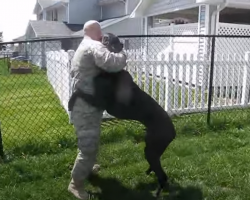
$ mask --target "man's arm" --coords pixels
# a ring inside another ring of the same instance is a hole
[[[119,52],[121,53],[116,53],[110,52],[107,48],[107,47],[100,43],[101,44],[96,45],[93,53],[94,60],[96,65],[105,71],[110,72],[117,72],[123,69],[126,65],[127,57],[124,51]]]

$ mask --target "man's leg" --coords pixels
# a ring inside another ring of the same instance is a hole
[[[102,116],[103,112],[91,106],[81,99],[77,99],[73,108],[72,113],[72,121],[75,127],[78,144],[79,152],[76,159],[72,172],[72,179],[69,185],[68,189],[76,198],[81,199],[88,199],[88,194],[84,191],[83,184],[84,180],[88,177],[91,172],[96,161],[96,156],[98,152],[99,141]]]

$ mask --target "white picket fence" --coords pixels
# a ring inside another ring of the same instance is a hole
[[[189,54],[182,55],[171,53],[161,55],[154,59],[149,60],[143,51],[127,51],[129,59],[126,69],[130,72],[134,79],[140,87],[158,101],[161,106],[171,114],[178,114],[204,112],[207,111],[208,89],[208,84],[211,62],[209,59],[200,61],[197,55]],[[212,110],[220,110],[246,107],[250,105],[249,97],[250,83],[250,52],[246,52],[244,58],[236,55],[215,55],[213,83],[213,93]],[[49,81],[59,98],[62,105],[69,114],[67,107],[68,101],[71,94],[71,80],[70,75],[71,61],[74,54],[73,50],[66,52],[62,50],[60,51],[53,51],[47,52],[47,75]],[[111,117],[105,111],[103,117]],[[202,69],[203,73],[199,73]]]

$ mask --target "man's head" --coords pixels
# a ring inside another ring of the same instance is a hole
[[[113,52],[118,53],[121,51],[122,51],[123,47],[123,43],[120,42],[119,38],[115,35],[111,33],[105,33],[102,38],[102,42],[109,50],[109,51]]]
[[[84,24],[83,30],[84,34],[84,37],[88,37],[92,39],[92,40],[101,41],[102,39],[102,34],[101,27],[98,21],[92,20],[88,21]]]

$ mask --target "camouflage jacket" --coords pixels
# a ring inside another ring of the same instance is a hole
[[[83,39],[81,43],[76,51],[72,61],[71,77],[73,78],[73,92],[78,88],[84,92],[88,94],[93,94],[94,90],[93,85],[93,78],[98,75],[101,70],[104,70],[108,72],[117,72],[123,69],[126,65],[127,57],[124,51],[118,53],[114,53],[109,51],[106,46],[105,46],[100,42],[89,39]]]

